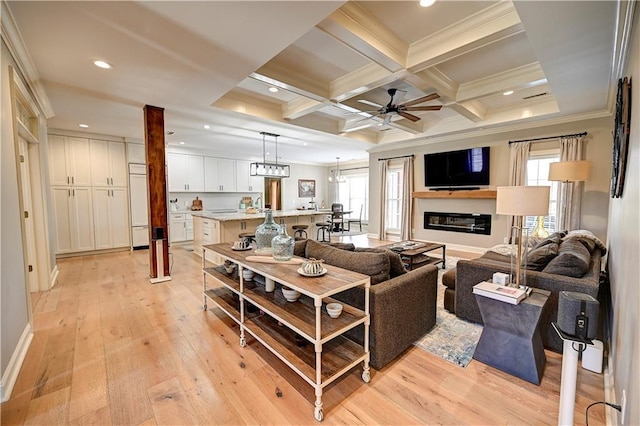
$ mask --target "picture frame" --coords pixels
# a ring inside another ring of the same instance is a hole
[[[298,188],[299,198],[312,198],[316,196],[316,184],[315,180],[311,180],[299,179],[298,182]]]
[[[611,188],[611,198],[618,198],[622,196],[625,179],[629,140],[631,113],[631,79],[626,77],[618,80],[618,88],[616,100],[616,108],[614,130],[612,165]]]

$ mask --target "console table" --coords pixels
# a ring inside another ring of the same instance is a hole
[[[402,241],[404,242],[395,243],[382,246],[379,248],[385,248],[397,252],[405,263],[406,270],[412,270],[422,266],[441,263],[442,265],[442,269],[446,269],[446,245],[438,243],[426,242]],[[442,257],[440,258],[429,256],[424,254],[438,249],[442,249]],[[407,245],[407,243],[415,243],[415,248]]]
[[[247,260],[248,256],[254,255],[253,251],[234,251],[229,243],[203,245],[202,260],[203,284],[203,308],[207,311],[208,301],[212,302],[240,326],[240,347],[246,347],[246,332],[253,336],[314,388],[316,397],[314,416],[317,421],[323,421],[322,389],[363,361],[362,379],[366,383],[370,382],[369,351],[369,299],[370,277],[330,265],[324,265],[328,273],[319,277],[306,277],[297,272],[301,262],[297,264],[273,263],[260,263]],[[344,308],[339,318],[332,318],[326,313],[325,304],[338,301],[330,296],[361,285],[365,287],[364,298],[364,311],[340,302]],[[359,345],[342,335],[360,324],[364,324],[364,345]],[[207,259],[209,252],[236,265],[235,270],[228,274],[223,266],[211,264]],[[302,294],[296,302],[288,302],[282,294],[281,285],[298,291]],[[274,291],[267,292],[265,286],[257,281],[264,281],[267,277],[278,283]],[[243,278],[245,269],[251,271],[257,276],[250,281]],[[296,342],[296,334],[306,340],[302,345]],[[250,310],[247,305],[257,308]],[[208,279],[213,286],[208,286]]]
[[[534,288],[529,296],[516,305],[475,294],[476,299],[481,313],[484,326],[480,339],[474,353],[473,358],[486,364],[535,384],[539,385],[546,361],[543,345],[538,326],[542,310],[551,292]]]

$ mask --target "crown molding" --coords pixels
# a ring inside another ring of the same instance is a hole
[[[18,69],[20,73],[27,81],[27,85],[32,93],[36,102],[44,115],[47,119],[52,118],[55,114],[38,72],[32,60],[10,10],[5,1],[1,1],[0,23],[2,40],[4,41],[16,63]]]

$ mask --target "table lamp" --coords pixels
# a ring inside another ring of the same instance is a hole
[[[585,160],[577,161],[565,161],[550,163],[548,180],[562,182],[563,188],[563,199],[561,204],[562,212],[562,220],[559,224],[561,228],[566,228],[567,220],[570,214],[571,203],[569,201],[569,194],[573,191],[573,187],[570,183],[585,181],[589,178],[589,174],[590,162]]]
[[[548,214],[550,186],[503,186],[497,188],[496,214],[503,215],[510,215],[515,217],[515,224],[512,228],[512,236],[514,228],[517,232],[516,275],[516,286],[520,287],[520,283],[522,247],[522,237],[523,229],[522,222],[524,216],[539,216]]]

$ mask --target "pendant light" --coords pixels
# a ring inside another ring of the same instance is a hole
[[[250,176],[276,177],[285,178],[290,176],[290,165],[278,164],[277,138],[281,135],[265,132],[260,133],[263,137],[263,163],[255,162],[250,164]],[[265,151],[266,135],[275,138],[275,163],[267,163],[266,160],[266,149]]]
[[[329,182],[336,183],[345,183],[346,181],[346,177],[340,175],[339,158],[341,157],[336,157],[336,170],[333,170],[331,176],[329,176]]]

